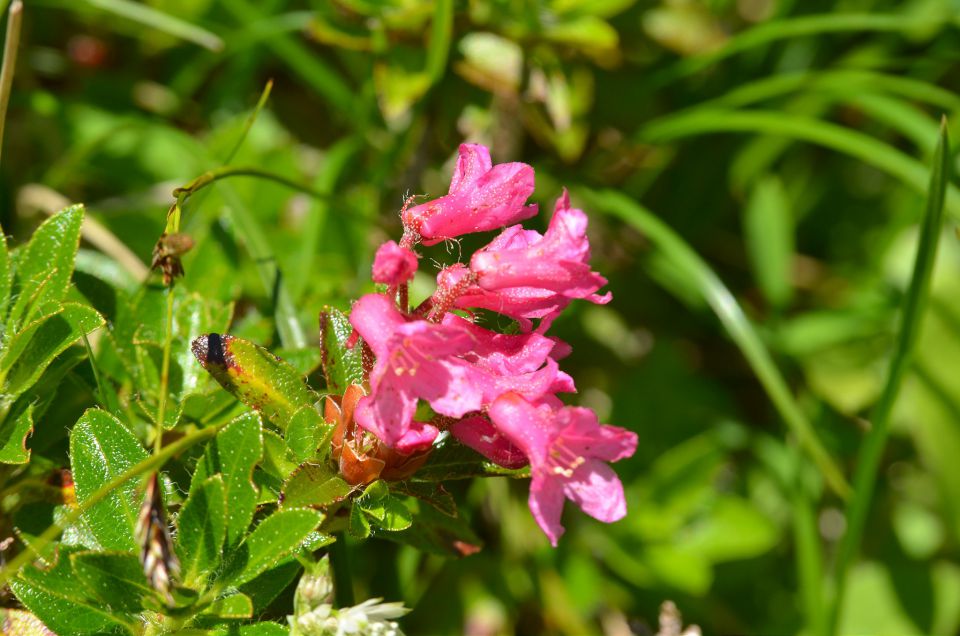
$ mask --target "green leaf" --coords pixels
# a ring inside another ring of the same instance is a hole
[[[302,465],[292,474],[284,485],[282,496],[283,505],[291,507],[306,506],[323,507],[346,498],[354,488],[348,484],[327,464],[306,463]]]
[[[371,525],[369,520],[360,507],[355,503],[351,506],[348,527],[348,531],[351,536],[360,539],[365,539],[369,537],[371,533]]]
[[[183,582],[188,586],[194,586],[219,565],[226,533],[227,515],[224,483],[222,474],[216,474],[203,481],[197,488],[192,489],[177,518],[177,527],[176,552],[180,560]]]
[[[752,268],[760,288],[767,300],[775,307],[782,308],[789,304],[793,292],[791,270],[794,248],[793,220],[788,198],[780,180],[775,177],[769,176],[757,182],[744,214],[744,229],[746,245]]]
[[[840,544],[837,558],[836,581],[837,589],[830,612],[830,626],[835,631],[843,604],[847,574],[859,548],[866,524],[879,468],[890,429],[891,414],[905,376],[910,367],[928,296],[942,225],[948,185],[951,172],[949,142],[945,118],[942,123],[930,174],[925,212],[911,280],[903,305],[901,323],[886,382],[880,397],[871,414],[871,426],[859,451],[854,478],[854,498],[849,502],[846,517],[847,529]]]
[[[206,609],[202,613],[205,615],[212,615],[221,618],[228,618],[232,619],[243,618],[250,618],[253,613],[253,603],[250,597],[245,594],[239,593],[232,593],[227,596],[217,599]]]
[[[28,404],[16,417],[8,418],[0,423],[0,463],[13,464],[20,464],[27,463],[30,459],[30,450],[26,448],[26,438],[33,429],[33,417],[34,404]]]
[[[44,569],[34,566],[28,566],[21,571],[19,577],[11,582],[10,586],[19,600],[49,628],[60,634],[97,634],[114,633],[121,625],[119,616],[113,615],[98,601],[88,596],[86,587],[73,571],[70,555],[77,549],[61,546],[51,567]]]
[[[114,15],[137,23],[151,29],[156,29],[179,39],[191,42],[215,52],[222,50],[224,45],[220,37],[213,33],[172,15],[160,11],[146,4],[129,0],[86,0],[89,4]]]
[[[76,575],[89,592],[116,612],[137,612],[143,609],[143,597],[154,597],[154,590],[149,586],[138,558],[134,554],[123,553],[80,552],[70,555]]]
[[[103,485],[125,472],[147,456],[139,441],[114,417],[100,409],[90,409],[84,413],[73,429],[70,438],[70,456],[77,501],[81,504]],[[100,545],[104,549],[136,552],[139,548],[134,537],[134,529],[140,506],[137,480],[129,480],[89,509],[83,516]]]
[[[291,419],[285,432],[285,439],[287,446],[299,464],[313,457],[321,441],[325,439],[332,430],[332,426],[325,423],[322,417],[313,406],[304,406],[297,411]],[[321,456],[327,454],[322,452]]]
[[[475,477],[494,476],[507,476],[521,478],[529,476],[529,468],[513,469],[504,468],[486,460],[480,454],[452,439],[448,438],[434,448],[424,466],[416,472],[412,479],[416,481],[433,481],[438,482],[453,479],[463,479]]]
[[[38,380],[44,371],[56,357],[72,344],[95,329],[103,325],[103,320],[95,310],[78,304],[66,303],[60,310],[38,319],[23,329],[13,338],[0,362],[0,378],[5,378],[6,382],[5,390],[8,399],[22,393]]]
[[[209,478],[221,473],[223,481],[223,490],[226,512],[226,534],[225,545],[229,547],[237,545],[245,535],[252,519],[258,496],[252,481],[253,467],[261,461],[263,450],[260,417],[249,413],[238,417],[219,432],[207,446],[191,481],[191,494]]]
[[[246,560],[242,570],[232,583],[238,585],[252,579],[261,573],[277,565],[300,546],[324,519],[324,514],[313,510],[301,508],[280,510],[263,520],[247,538],[242,547]]]
[[[390,494],[389,488],[385,481],[379,480],[369,485],[364,492],[354,501],[353,510],[359,509],[373,520],[373,525],[380,529],[391,532],[406,530],[412,525],[412,514],[402,500]],[[353,521],[351,516],[351,526]]]
[[[441,483],[408,481],[391,484],[391,488],[393,492],[413,497],[432,506],[439,511],[450,516],[457,516],[457,507],[453,496],[445,490]]]
[[[17,326],[24,315],[29,315],[29,308],[60,302],[65,298],[69,287],[79,243],[84,210],[83,205],[75,205],[67,208],[48,219],[36,230],[28,243],[18,255],[14,286],[18,297],[8,319],[8,331]]]
[[[308,388],[303,377],[291,366],[265,349],[246,340],[228,335],[208,334],[193,340],[192,349],[200,364],[229,392],[246,405],[260,412],[282,431],[300,408],[313,405],[320,398]]]
[[[350,384],[363,384],[362,348],[359,344],[348,350],[345,345],[353,330],[347,316],[338,309],[327,306],[320,314],[320,322],[322,353],[322,364],[328,391],[341,396]]]

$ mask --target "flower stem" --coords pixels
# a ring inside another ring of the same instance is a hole
[[[2,67],[0,67],[0,149],[2,149],[4,126],[7,109],[12,88],[13,77],[16,63],[22,19],[22,12],[23,6],[21,0],[14,0],[9,9],[6,36],[3,52]]]

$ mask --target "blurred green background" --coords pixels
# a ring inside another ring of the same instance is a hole
[[[408,634],[625,634],[655,632],[658,606],[668,598],[708,633],[811,633],[844,528],[843,504],[793,440],[759,380],[688,274],[619,213],[640,203],[681,235],[738,299],[828,450],[849,476],[885,377],[912,262],[940,115],[960,133],[960,3],[955,0],[662,0],[347,0],[300,2],[281,0],[28,0],[0,167],[0,225],[17,244],[64,201],[86,202],[91,216],[148,265],[174,188],[225,162],[269,78],[273,92],[231,165],[270,171],[327,196],[319,198],[261,178],[228,178],[191,199],[182,226],[198,243],[185,258],[185,288],[238,307],[230,331],[275,349],[316,344],[318,312],[370,290],[369,267],[375,246],[400,234],[398,212],[407,194],[443,194],[459,142],[490,144],[495,161],[525,161],[537,170],[536,200],[548,214],[563,185],[590,216],[595,269],[609,277],[615,301],[603,307],[577,303],[554,327],[575,351],[565,364],[581,391],[572,401],[595,408],[601,419],[639,432],[638,454],[615,466],[626,486],[630,515],[609,527],[570,509],[561,546],[553,551],[526,509],[527,483],[495,479],[455,484],[452,490],[486,546],[481,553],[455,562],[380,540],[352,546],[359,596],[385,596],[416,608],[402,623]],[[844,633],[953,634],[960,629],[960,396],[960,251],[954,231],[960,203],[953,193],[915,361],[896,404],[860,554],[852,569],[840,624]],[[43,430],[66,428],[94,401],[87,372],[69,374],[32,443],[42,446]],[[114,247],[87,241],[77,262],[78,275],[136,284],[137,265]],[[433,261],[452,263],[458,255],[441,245],[426,250],[414,294],[428,294]],[[304,333],[275,328],[279,280]]]

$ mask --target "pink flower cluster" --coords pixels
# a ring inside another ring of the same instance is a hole
[[[534,170],[524,163],[493,164],[485,146],[463,144],[447,195],[401,212],[405,232],[400,244],[390,241],[379,247],[373,266],[373,280],[388,286],[385,294],[368,294],[353,304],[351,323],[377,357],[370,376],[370,393],[356,404],[356,423],[402,454],[430,448],[442,428],[501,467],[517,468],[530,464],[532,477],[529,504],[534,517],[554,546],[563,532],[561,515],[565,499],[570,499],[594,518],[607,522],[617,521],[627,513],[622,484],[607,463],[633,455],[637,442],[636,433],[601,423],[590,409],[564,406],[556,394],[576,391],[573,379],[559,368],[558,362],[569,352],[569,345],[545,334],[555,317],[576,298],[606,304],[612,296],[596,294],[607,280],[590,269],[586,214],[572,207],[565,191],[559,199],[545,234],[523,228],[518,222],[535,215],[538,207],[525,203],[534,190]],[[465,234],[506,228],[466,264],[458,263],[439,272],[435,294],[416,310],[407,310],[407,284],[417,269],[416,243],[430,245]],[[522,333],[503,335],[480,326],[470,319],[476,309],[491,310],[518,321]],[[438,414],[429,421],[417,421],[417,406],[422,399]]]

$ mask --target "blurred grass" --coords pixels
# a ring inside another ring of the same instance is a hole
[[[489,144],[497,161],[527,161],[537,169],[536,201],[548,212],[564,184],[590,215],[595,268],[609,277],[615,301],[605,307],[578,307],[554,328],[574,349],[565,363],[582,392],[571,399],[640,434],[638,456],[616,466],[625,484],[631,514],[613,527],[570,513],[562,547],[550,550],[525,509],[526,484],[495,480],[450,486],[486,545],[482,554],[453,562],[381,541],[351,546],[358,598],[375,594],[417,605],[404,624],[412,634],[642,633],[668,598],[707,633],[828,633],[831,619],[841,632],[956,633],[960,627],[960,478],[954,466],[960,447],[960,288],[954,153],[942,151],[947,217],[922,325],[917,317],[916,253],[932,258],[934,231],[920,216],[942,113],[956,134],[960,73],[956,51],[957,8],[945,0],[773,1],[492,0],[400,2],[249,0],[99,0],[83,3],[38,0],[27,5],[0,166],[0,222],[11,246],[29,236],[53,192],[87,204],[93,218],[147,263],[174,189],[222,165],[285,179],[225,178],[190,199],[182,223],[197,245],[185,258],[184,289],[211,303],[236,303],[231,332],[275,349],[316,345],[318,310],[367,292],[372,249],[400,232],[396,214],[406,195],[445,193],[457,143],[467,140]],[[90,341],[97,360],[66,369],[30,442],[39,481],[65,462],[66,429],[98,397],[117,404],[130,428],[142,435],[155,416],[155,396],[136,392],[121,370],[140,354],[112,337]],[[112,256],[84,243],[72,293],[121,326],[134,302],[148,331],[156,316],[150,289],[128,280]],[[425,250],[415,290],[427,287],[434,262],[452,263],[461,252],[440,246]],[[823,589],[839,549],[846,592],[839,607]],[[18,508],[0,520],[0,537],[31,522]],[[263,86],[272,78],[271,98],[244,133]],[[916,338],[915,369],[903,366],[906,332]],[[855,488],[847,523],[839,496],[852,476]],[[208,413],[183,415],[213,421],[231,407],[213,402]],[[264,615],[284,617],[283,595]]]

